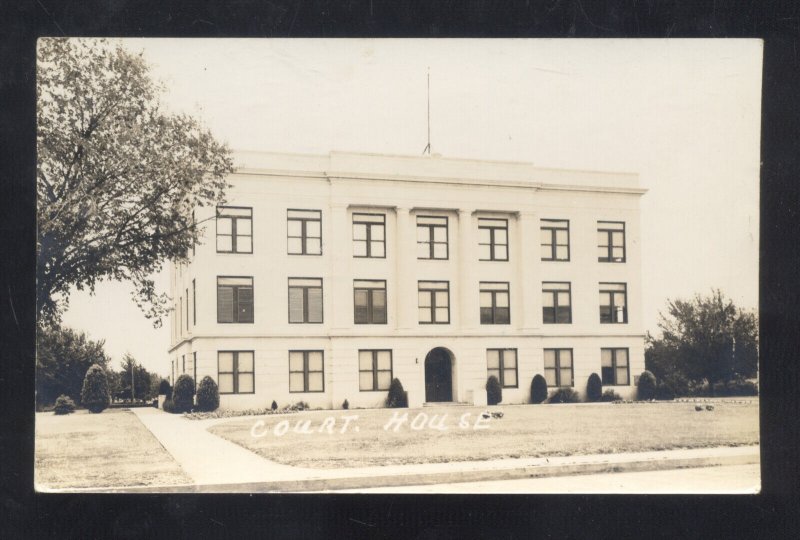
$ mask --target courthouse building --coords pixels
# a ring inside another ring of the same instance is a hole
[[[195,219],[205,231],[187,263],[172,267],[171,291],[174,301],[170,355],[173,382],[183,372],[198,381],[208,374],[218,383],[223,408],[268,407],[274,400],[280,405],[306,400],[312,407],[340,408],[346,398],[352,407],[382,407],[392,378],[402,381],[412,407],[428,402],[486,403],[486,379],[494,374],[503,385],[503,403],[528,403],[532,377],[541,373],[551,389],[570,386],[585,397],[587,380],[593,372],[624,398],[633,395],[638,376],[644,369],[644,339],[641,308],[640,196],[637,174],[539,168],[527,163],[331,152],[328,156],[255,153],[237,153],[225,206],[195,209]]]

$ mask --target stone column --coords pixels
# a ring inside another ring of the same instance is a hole
[[[415,239],[415,230],[411,221],[409,209],[397,207],[396,212],[396,286],[395,296],[397,329],[402,330],[409,330],[415,327],[417,302],[417,295],[415,279],[416,274],[413,269],[416,258],[412,243]]]
[[[522,211],[518,218],[516,281],[519,294],[514,296],[517,300],[517,321],[515,325],[523,331],[530,331],[536,328],[538,319],[536,310],[540,305],[538,292],[539,287],[536,275],[539,239],[535,213],[528,211]]]
[[[472,270],[476,265],[475,238],[473,227],[472,214],[470,210],[460,209],[458,215],[458,244],[456,252],[458,256],[459,279],[458,288],[458,303],[459,325],[462,330],[474,329],[479,321],[478,305],[477,301],[478,297],[477,285],[472,278],[473,274]]]

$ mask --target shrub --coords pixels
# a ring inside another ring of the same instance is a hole
[[[726,383],[722,381],[718,381],[711,386],[713,396],[722,396],[727,394],[727,390]]]
[[[547,399],[547,385],[546,381],[542,375],[538,374],[533,377],[531,385],[531,402],[536,404],[541,403]]]
[[[602,383],[601,379],[597,373],[592,373],[589,378],[587,384],[587,401],[594,402],[599,401],[602,395]]]
[[[191,376],[184,374],[179,376],[173,389],[172,400],[175,410],[180,413],[185,412],[190,412],[193,406],[194,388],[194,382]]]
[[[172,390],[172,388],[170,384],[166,379],[162,379],[159,386],[158,394],[161,395],[171,396]]]
[[[758,396],[758,388],[757,384],[742,378],[732,380],[727,383],[726,388],[728,395],[735,396]]]
[[[394,378],[391,382],[386,401],[387,408],[403,408],[408,407],[408,402],[407,393],[403,388],[402,384],[398,378]]]
[[[197,407],[199,411],[209,412],[216,410],[219,406],[220,398],[217,383],[209,376],[205,376],[199,383],[197,391]]]
[[[660,400],[671,400],[675,399],[676,395],[675,391],[669,383],[662,381],[657,384],[655,392],[655,399]]]
[[[87,371],[85,376],[81,393],[81,404],[93,413],[100,413],[110,405],[110,396],[108,382],[106,374],[102,367],[97,364],[93,364]]]
[[[657,382],[655,377],[651,372],[646,370],[640,376],[638,384],[637,394],[638,400],[652,400],[655,396]]]
[[[177,410],[171,397],[168,396],[165,400],[163,404],[163,410],[168,413],[176,413],[181,412]]]
[[[72,399],[67,396],[62,394],[55,400],[54,414],[59,415],[64,415],[72,413],[75,409],[75,405]]]
[[[553,404],[570,403],[576,403],[580,402],[580,396],[576,391],[569,387],[565,387],[563,388],[558,388],[550,397],[549,403]]]
[[[278,408],[278,406],[275,400],[274,399],[271,405],[271,409],[272,411],[276,411]]]
[[[342,408],[345,410],[348,410],[349,408],[349,401],[346,399],[345,399],[342,404]]]
[[[492,375],[493,376],[488,377],[485,388],[487,393],[487,401],[488,405],[496,405],[502,401],[502,388],[498,379],[496,376]]]
[[[603,392],[600,398],[600,402],[606,402],[621,401],[622,399],[620,395],[616,393],[613,389],[608,389]]]

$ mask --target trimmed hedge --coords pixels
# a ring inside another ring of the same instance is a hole
[[[655,377],[652,372],[645,370],[640,376],[637,389],[637,399],[648,401],[654,399],[656,390],[657,382]]]
[[[549,404],[576,403],[580,402],[580,397],[578,393],[573,389],[569,387],[564,387],[562,388],[558,388],[550,397]]]
[[[531,384],[531,403],[538,404],[544,402],[548,396],[547,384],[545,379],[542,375],[538,374],[533,377]]]
[[[602,382],[600,376],[596,373],[592,373],[589,378],[587,384],[587,401],[591,402],[595,402],[599,401],[602,395]]]
[[[349,409],[349,401],[346,399],[345,399],[342,404],[342,409],[347,410]]]
[[[172,392],[172,388],[170,384],[166,379],[162,379],[160,383],[159,388],[158,394],[160,395],[171,396]]]
[[[85,376],[81,393],[81,404],[93,413],[99,413],[106,409],[110,403],[110,394],[107,377],[103,368],[97,364],[93,364],[87,371]]]
[[[197,391],[197,410],[204,412],[210,412],[215,410],[219,407],[220,399],[217,383],[209,376],[205,376],[199,383]]]
[[[177,413],[181,412],[177,410],[171,397],[168,396],[165,400],[163,404],[163,410],[168,413]]]
[[[192,377],[186,374],[184,374],[179,376],[173,389],[172,400],[176,412],[182,413],[185,412],[191,412],[194,402],[195,385]]]
[[[676,392],[674,390],[671,385],[661,380],[656,386],[655,395],[655,399],[660,400],[674,400],[676,396]]]
[[[278,405],[276,401],[274,399],[271,405],[271,409],[272,411],[276,411],[278,409]]]
[[[75,405],[72,399],[68,396],[62,394],[56,399],[54,409],[54,415],[66,415],[72,413],[75,409]]]
[[[487,398],[487,405],[495,405],[499,404],[502,400],[502,388],[498,379],[496,376],[492,375],[493,376],[488,377],[486,384]]]
[[[404,389],[402,384],[398,378],[394,378],[391,382],[386,401],[387,408],[404,408],[408,407],[408,400],[407,393]]]
[[[613,389],[608,389],[603,392],[600,398],[600,402],[606,402],[621,401],[622,399],[620,395],[616,393]]]

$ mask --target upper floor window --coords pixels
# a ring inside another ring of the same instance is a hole
[[[600,322],[609,324],[614,323],[627,323],[627,288],[625,283],[600,283],[599,299],[600,305]]]
[[[601,376],[603,385],[629,385],[629,372],[628,349],[624,348],[605,348],[601,350]]]
[[[354,257],[379,258],[385,258],[385,215],[381,214],[369,214],[353,213],[353,231],[354,253]]]
[[[289,209],[287,212],[287,254],[310,255],[321,255],[321,210],[303,210]]]
[[[598,221],[598,262],[615,262],[624,263],[626,259],[625,234],[625,222]]]
[[[225,394],[254,393],[254,355],[253,351],[218,351],[218,378],[219,394]]]
[[[478,222],[479,234],[479,259],[483,261],[505,261],[509,260],[508,251],[508,220],[504,219],[497,219],[479,218]]]
[[[509,282],[480,282],[480,320],[481,324],[510,324],[509,289]]]
[[[323,351],[319,350],[307,350],[303,351],[289,351],[289,392],[324,392],[324,364]]]
[[[487,366],[488,376],[495,376],[503,388],[514,388],[518,387],[517,376],[517,349],[487,349]]]
[[[419,324],[449,324],[449,282],[445,281],[418,281],[418,298]]]
[[[354,280],[354,324],[385,324],[387,320],[386,287],[386,280]]]
[[[217,278],[217,323],[253,323],[254,311],[253,277],[233,277],[223,276]]]
[[[541,245],[542,255],[541,259],[544,261],[569,261],[570,257],[569,236],[569,220],[541,219]]]
[[[359,391],[375,391],[388,390],[392,379],[392,350],[359,350]]]
[[[569,387],[573,386],[573,368],[572,349],[544,349],[544,365],[545,379],[548,386],[557,387],[565,386]]]
[[[322,278],[289,278],[288,282],[289,314],[289,323],[323,323],[323,299]]]
[[[571,284],[568,282],[543,282],[542,289],[543,323],[548,324],[566,324],[571,323]]]
[[[218,253],[252,253],[252,208],[247,207],[217,206],[216,211],[216,243]]]
[[[418,259],[439,259],[444,260],[448,259],[448,218],[445,216],[417,216],[417,253]]]

